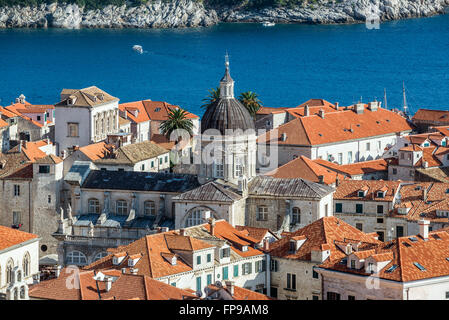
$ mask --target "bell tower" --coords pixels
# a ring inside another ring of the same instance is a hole
[[[225,65],[226,69],[225,70],[225,74],[221,80],[220,81],[220,98],[225,99],[233,99],[234,97],[234,80],[231,78],[229,70],[229,57],[227,53],[226,52],[225,59]]]

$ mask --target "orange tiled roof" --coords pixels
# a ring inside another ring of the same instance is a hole
[[[80,147],[79,150],[80,151],[87,156],[90,160],[94,161],[103,158],[105,153],[109,153],[110,152],[109,145],[104,142],[97,142],[99,143],[90,144],[86,146]]]
[[[302,178],[314,182],[319,182],[319,176],[323,176],[323,180],[325,184],[334,184],[337,179],[344,180],[345,176],[341,174],[331,170],[315,162],[304,156],[300,156],[300,157],[293,160],[266,174],[275,178]]]
[[[286,123],[258,137],[258,143],[276,143],[280,145],[294,145],[311,146],[339,142],[401,132],[410,132],[412,128],[405,118],[391,111],[380,108],[376,111],[372,111],[366,108],[362,114],[357,114],[351,110],[329,113],[322,118],[316,115],[312,115],[308,117],[301,117]],[[286,141],[281,141],[281,135],[286,133]]]
[[[355,228],[341,220],[335,217],[324,217],[312,223],[305,227],[287,235],[279,240],[271,244],[270,253],[272,256],[298,260],[311,260],[311,251],[317,248],[331,251],[330,258],[331,261],[338,260],[345,256],[344,252],[337,247],[336,242],[350,243],[355,242],[360,242],[368,246],[374,245],[380,242],[373,237]],[[291,237],[303,236],[307,239],[298,250],[294,253],[289,252],[289,242]]]
[[[131,119],[134,122],[138,123],[145,122],[150,120],[144,106],[144,102],[145,100],[141,101],[138,101],[126,103],[119,104],[119,110],[122,111],[126,111],[127,118]],[[137,117],[132,113],[136,111],[134,110],[137,110]]]
[[[436,126],[438,127],[433,127],[434,130],[436,130],[444,136],[449,136],[449,126]]]
[[[341,182],[337,188],[334,194],[334,199],[339,200],[358,200],[381,201],[392,201],[397,190],[400,184],[400,181],[367,180],[346,180]],[[385,187],[388,188],[385,194],[384,198],[377,198],[377,191],[381,190]],[[365,197],[359,197],[358,192],[360,190],[367,191]]]
[[[386,159],[379,159],[375,160],[359,162],[345,165],[341,165],[337,168],[342,171],[351,175],[351,176],[382,171],[387,171],[388,169],[388,160]]]
[[[429,233],[427,242],[419,236],[414,236],[416,241],[411,241],[412,236],[398,238],[392,241],[378,244],[372,251],[376,252],[370,255],[376,260],[381,261],[386,261],[391,260],[377,275],[382,279],[391,280],[401,282],[408,282],[445,276],[449,275],[449,245],[449,234],[445,231],[440,230]],[[359,270],[347,268],[346,264],[341,264],[340,261],[327,261],[319,267],[332,270],[369,276],[372,273],[367,273],[364,268]],[[426,269],[423,271],[418,268],[416,262]],[[394,264],[396,267],[394,270],[390,269]]]
[[[3,226],[0,225],[0,250],[4,250],[5,249],[22,243],[39,237],[37,235],[25,232],[15,229]]]
[[[168,119],[168,110],[174,108],[176,109],[180,107],[171,105],[166,102],[146,100],[141,100],[143,101],[138,101],[120,104],[118,108],[122,111],[127,111],[127,117],[137,123],[151,120],[154,121],[163,121]],[[190,119],[196,119],[200,117],[191,113],[187,112],[186,116]],[[133,113],[134,110],[138,110],[137,118]]]
[[[205,248],[213,247],[212,246],[200,240],[178,235],[173,231],[168,232],[148,235],[125,246],[121,246],[110,250],[112,254],[97,261],[84,268],[88,270],[105,270],[113,269],[120,270],[128,265],[128,260],[130,255],[141,254],[142,256],[134,267],[138,269],[138,274],[156,278],[172,275],[184,272],[191,271],[192,267],[182,259],[178,259],[176,265],[173,265],[164,258],[164,254],[173,254],[172,250],[199,250]],[[113,265],[112,260],[114,253],[125,253],[129,256],[118,265]]]
[[[165,135],[159,134],[153,134],[150,141],[168,150],[170,150],[175,147],[176,143],[176,141],[170,141]]]
[[[445,122],[449,123],[449,111],[438,110],[424,109],[419,109],[415,114],[412,119],[414,121],[430,121]]]
[[[267,233],[269,233],[274,234],[268,228],[264,228],[245,226],[238,226],[238,225],[234,227],[239,231],[247,232],[246,233],[247,235],[255,239],[259,242],[263,241],[264,238]]]
[[[105,281],[94,281],[94,271],[80,271],[77,283],[80,286],[73,288],[67,288],[66,282],[68,277],[73,275],[73,270],[63,269],[59,278],[43,281],[38,284],[31,286],[29,292],[30,297],[34,298],[54,300],[99,300],[99,294],[102,300],[176,300],[191,299],[197,296],[185,290],[177,288],[162,282],[143,275],[122,274],[116,270],[101,270],[104,275],[118,278],[112,283],[110,291],[106,291]],[[98,283],[99,292],[97,290]]]
[[[234,290],[234,294],[232,296],[234,300],[275,300],[275,299],[261,293],[256,292],[248,289],[233,285]],[[213,284],[209,284],[208,287],[210,294],[212,294],[217,291],[222,290],[226,290],[230,295],[230,291],[224,284],[223,287],[218,287]]]

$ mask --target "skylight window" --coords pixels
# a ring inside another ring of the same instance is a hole
[[[433,233],[432,237],[437,240],[441,240],[442,239],[438,236],[440,235],[434,234]]]
[[[445,193],[448,194],[449,194],[449,189],[446,189]]]
[[[422,271],[426,271],[426,270],[420,263],[416,262],[412,263],[419,269]]]
[[[413,242],[418,242],[418,239],[415,237],[409,237],[409,240]]]
[[[390,273],[397,269],[398,265],[395,264],[393,265],[385,271],[386,273]]]
[[[405,242],[403,242],[403,245],[406,247],[411,247],[411,245],[409,243]]]

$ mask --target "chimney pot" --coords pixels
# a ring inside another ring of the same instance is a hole
[[[420,220],[419,223],[419,235],[424,239],[428,239],[429,227],[430,222],[427,220]]]
[[[310,114],[310,112],[309,105],[305,105],[304,110],[304,116],[309,116]]]
[[[182,227],[179,231],[179,232],[181,236],[185,236],[185,229],[183,228]]]
[[[212,218],[210,218],[209,217],[208,222],[210,226],[210,233],[213,237],[214,236],[215,228],[215,220],[212,216]]]
[[[229,281],[229,280],[225,282],[226,286],[226,287],[232,296],[234,296],[234,281]]]
[[[325,116],[324,109],[320,109],[319,112],[319,116],[324,119]]]
[[[112,278],[108,277],[105,277],[105,279],[106,291],[109,292],[111,290],[112,286]]]
[[[269,251],[270,245],[269,240],[268,238],[264,238],[263,243],[263,247],[264,251]]]

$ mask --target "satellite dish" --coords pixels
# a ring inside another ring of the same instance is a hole
[[[215,284],[215,286],[221,288],[222,287],[222,283],[220,281],[216,281]]]

